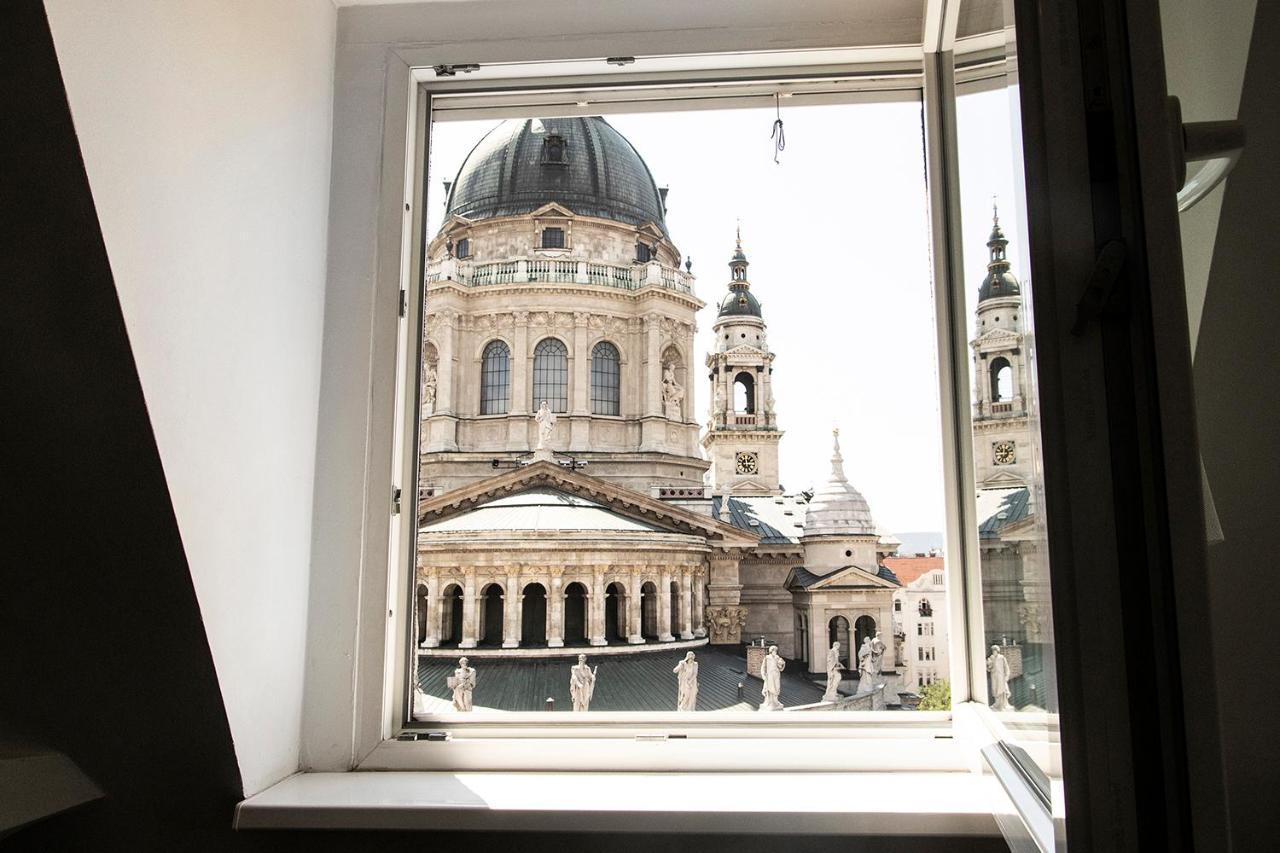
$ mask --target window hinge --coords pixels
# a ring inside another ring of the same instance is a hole
[[[1077,305],[1075,321],[1071,330],[1073,335],[1082,335],[1089,321],[1101,317],[1110,299],[1126,258],[1126,247],[1123,241],[1114,238],[1103,246],[1098,256],[1084,292]]]
[[[392,515],[398,515],[401,511],[401,502],[402,492],[401,488],[397,487],[393,488],[392,499]]]
[[[407,309],[407,292],[404,288],[399,291],[399,305],[398,312],[400,317],[405,317]]]

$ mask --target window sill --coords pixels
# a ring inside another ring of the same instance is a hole
[[[551,831],[678,833],[869,835],[880,836],[1000,836],[994,813],[1003,793],[994,777],[967,772],[811,773],[527,773],[365,772],[299,773],[238,804],[234,822],[235,829],[321,829]]]

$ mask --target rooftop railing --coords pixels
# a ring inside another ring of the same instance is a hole
[[[694,278],[691,274],[654,262],[620,265],[605,264],[585,261],[541,258],[522,258],[483,262],[446,258],[429,264],[426,275],[426,282],[449,281],[470,287],[532,282],[565,283],[604,286],[636,291],[649,285],[692,295]]]

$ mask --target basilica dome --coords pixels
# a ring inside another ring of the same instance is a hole
[[[531,213],[552,201],[560,204],[578,215],[597,217],[639,226],[652,222],[665,230],[663,197],[643,159],[629,141],[599,116],[583,117],[505,120],[482,138],[463,163],[451,187],[446,212],[474,220]]]
[[[990,257],[987,274],[979,288],[978,298],[980,302],[990,299],[1020,295],[1020,283],[1010,271],[1010,265],[1006,256],[1006,249],[1008,241],[1000,227],[997,215],[993,224],[993,228],[987,244],[990,251]]]
[[[808,504],[804,522],[804,536],[877,536],[877,529],[866,499],[848,482],[843,469],[843,463],[836,435],[832,459],[832,472],[830,480],[814,493]]]
[[[757,298],[746,289],[739,288],[730,290],[721,301],[718,312],[718,316],[722,317],[735,315],[761,317],[761,307]]]

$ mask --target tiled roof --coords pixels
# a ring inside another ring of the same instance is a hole
[[[685,650],[657,651],[652,653],[612,656],[593,654],[586,649],[588,666],[599,666],[596,687],[591,704],[591,711],[675,711],[677,684],[672,669],[685,656]],[[546,697],[554,698],[556,710],[572,710],[569,692],[570,668],[577,663],[574,657],[537,659],[470,659],[470,663],[477,671],[477,685],[472,698],[476,706],[511,711],[544,711]],[[761,681],[746,674],[746,662],[738,647],[702,647],[694,650],[699,666],[698,711],[757,709],[761,696]],[[819,702],[824,688],[804,677],[802,664],[789,661],[782,675],[780,700],[785,707]],[[418,670],[418,684],[427,695],[447,700],[452,697],[444,682],[457,665],[453,658],[420,658]],[[737,698],[736,685],[744,683],[743,701]]]
[[[714,518],[759,535],[761,545],[798,544],[802,534],[807,507],[807,497],[802,494],[792,495],[741,497],[713,497],[712,512]],[[729,509],[725,513],[726,502]]]
[[[1022,521],[1030,516],[1029,490],[1024,487],[1011,489],[995,489],[979,491],[977,498],[978,516],[982,520],[979,525],[979,538],[998,538],[1002,529]]]
[[[796,567],[791,571],[795,584],[806,590],[818,582],[838,572],[851,568],[856,568],[864,572],[870,572],[857,566],[844,566],[825,575],[818,575],[803,567]],[[902,585],[895,572],[882,565],[877,567],[876,576],[882,579],[898,585]]]
[[[883,564],[893,571],[905,587],[927,573],[944,568],[944,558],[937,556],[916,556],[912,557],[886,557]]]

